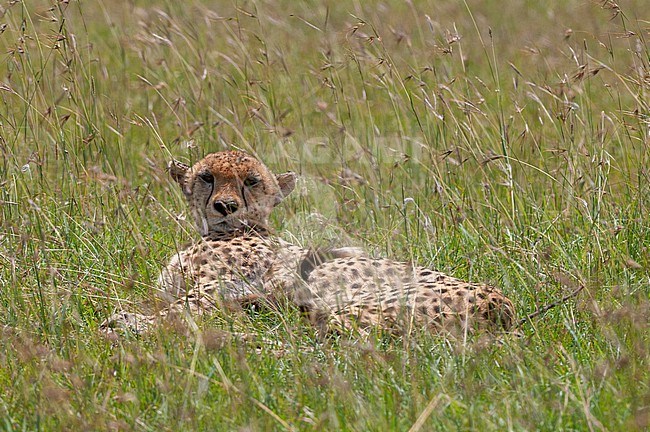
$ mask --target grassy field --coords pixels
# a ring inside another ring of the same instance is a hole
[[[650,425],[650,16],[646,0],[537,2],[467,1],[360,2],[308,1],[33,1],[1,3],[0,19],[0,427],[6,430],[442,430],[647,430]],[[233,315],[220,310],[193,329],[174,322],[147,336],[110,342],[98,332],[99,324],[116,309],[145,310],[156,307],[154,281],[167,256],[195,237],[180,193],[163,169],[171,157],[190,163],[207,153],[234,147],[255,153],[276,171],[292,169],[302,176],[296,192],[274,213],[273,226],[281,237],[305,245],[359,245],[377,255],[412,261],[470,280],[498,284],[516,304],[521,318],[583,285],[583,292],[520,327],[524,337],[449,339],[422,334],[366,340],[344,339],[320,343],[294,308]],[[286,343],[285,353],[227,339],[230,330],[254,333]]]

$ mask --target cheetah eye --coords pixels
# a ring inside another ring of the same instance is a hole
[[[207,183],[212,184],[214,181],[214,177],[211,173],[207,172],[203,172],[198,175],[201,180]]]
[[[244,184],[245,186],[250,188],[255,186],[261,182],[261,181],[262,180],[257,177],[253,176],[249,176],[244,180]]]

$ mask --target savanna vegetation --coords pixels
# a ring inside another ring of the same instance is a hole
[[[0,7],[0,427],[6,430],[580,430],[644,430],[650,427],[650,14],[646,0],[612,1],[302,1],[4,1]],[[230,148],[253,152],[276,171],[292,169],[302,175],[297,191],[275,210],[272,227],[283,238],[304,245],[357,245],[377,255],[416,262],[465,279],[496,284],[516,303],[521,318],[553,303],[555,307],[523,323],[516,336],[453,338],[421,334],[363,339],[345,337],[321,342],[293,307],[240,313],[218,311],[195,326],[174,322],[146,335],[107,339],[98,327],[115,309],[146,310],[158,307],[154,281],[167,256],[195,237],[180,192],[164,171],[169,158],[192,162],[207,153]],[[227,335],[241,330],[284,343],[282,349],[241,342]]]

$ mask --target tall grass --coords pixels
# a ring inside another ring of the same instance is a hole
[[[5,430],[99,429],[176,430],[641,430],[650,428],[650,270],[650,119],[650,48],[646,2],[533,2],[207,2],[159,2],[8,2],[0,6],[0,267],[0,423]],[[497,284],[514,300],[522,317],[584,285],[582,294],[523,325],[523,338],[452,340],[424,334],[395,339],[319,341],[294,308],[239,314],[218,311],[195,328],[174,322],[145,337],[106,341],[97,325],[115,309],[144,310],[155,308],[155,278],[166,257],[196,236],[187,219],[182,197],[163,170],[170,157],[188,162],[229,147],[255,153],[277,171],[291,169],[302,174],[298,190],[275,212],[273,224],[280,236],[301,244],[361,245],[375,254],[435,267],[461,278]],[[231,330],[257,333],[284,343],[283,349],[241,343],[227,336]]]

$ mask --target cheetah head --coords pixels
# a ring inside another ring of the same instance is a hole
[[[170,162],[169,169],[171,176],[180,186],[188,202],[195,224],[202,236],[212,232],[230,232],[248,226],[266,226],[272,209],[295,188],[296,174],[292,172],[275,175],[261,162],[251,155],[238,151],[225,151],[210,154],[191,167],[176,161]]]

